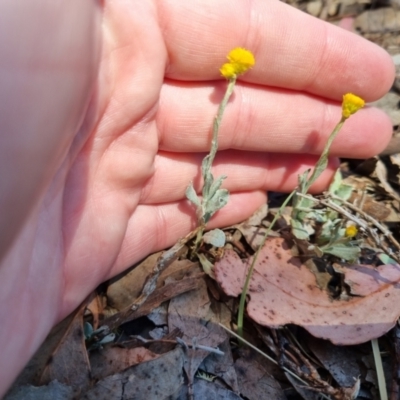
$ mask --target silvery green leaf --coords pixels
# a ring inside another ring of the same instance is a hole
[[[308,190],[307,185],[308,177],[311,170],[309,169],[302,174],[298,176],[298,179],[300,191],[301,193],[306,194],[307,190]]]
[[[85,339],[87,340],[90,339],[93,334],[93,329],[92,325],[88,322],[85,322],[83,327]]]
[[[198,254],[199,260],[205,273],[211,277],[211,278],[215,279],[214,270],[213,272],[214,265],[208,260],[204,254],[200,253]]]
[[[210,202],[211,205],[212,203],[212,209],[216,210],[213,212],[216,212],[227,204],[229,199],[229,191],[226,189],[220,189],[215,192],[215,193]]]
[[[390,257],[387,254],[381,253],[377,255],[379,256],[378,257],[382,263],[386,265],[390,264],[393,265],[399,265],[399,263],[395,260]]]
[[[326,223],[326,218],[324,213],[321,213],[317,212],[315,213],[311,213],[310,216],[318,225],[322,225],[322,224]]]
[[[203,241],[216,247],[222,247],[225,245],[226,239],[225,233],[220,229],[215,229],[205,233],[203,236]]]
[[[333,194],[337,194],[336,193],[342,183],[343,177],[342,179],[342,175],[340,169],[337,169],[330,185],[328,189],[328,192]]]
[[[311,226],[295,219],[291,219],[292,232],[296,238],[303,240],[308,240],[310,235],[310,234],[314,233],[314,231]]]
[[[108,326],[106,325],[102,325],[102,326],[94,331],[93,331],[92,335],[107,335],[110,330]]]
[[[229,194],[228,190],[224,189],[220,189],[219,188],[212,198],[207,201],[204,212],[204,219],[206,223],[207,223],[213,214],[220,209],[226,205],[229,199]]]
[[[343,237],[344,237],[344,229],[340,228],[341,224],[341,220],[340,219],[330,220],[329,219],[322,225],[321,229],[318,240],[319,239],[318,243],[326,243],[333,242],[338,239],[336,238]]]
[[[335,211],[331,209],[325,209],[325,212],[326,220],[336,220],[338,216],[338,212]]]
[[[341,199],[346,201],[347,200],[349,199],[353,191],[353,187],[350,185],[346,184],[342,184],[336,192],[336,195],[341,198]]]
[[[344,200],[348,200],[352,194],[353,188],[352,186],[344,183],[340,169],[339,168],[336,172],[328,191]]]
[[[314,251],[317,256],[317,257],[321,257],[323,256],[323,252],[320,247],[316,246],[314,247]]]
[[[302,197],[297,195],[295,195],[293,203],[293,210],[292,214],[294,218],[301,219],[303,219],[304,215],[303,213],[303,216],[298,215],[298,211],[299,212],[303,211],[308,212],[312,210],[316,203],[311,199]]]
[[[320,232],[318,236],[318,243],[320,244],[329,242],[329,241],[331,237],[331,233],[334,227],[334,222],[330,220],[327,220],[322,226]]]
[[[191,181],[186,190],[186,198],[191,202],[197,207],[201,207],[201,203],[199,197],[198,197]]]
[[[352,238],[350,237],[348,237],[344,234],[346,233],[346,229],[344,228],[339,228],[337,232],[337,236],[344,239],[348,239],[348,241],[352,241]]]
[[[97,342],[101,345],[103,345],[114,341],[116,336],[114,333],[110,333],[110,334],[106,336],[99,342]]]
[[[325,221],[325,213],[322,211],[324,210],[313,210],[307,214],[306,218],[309,219],[313,220],[319,223],[324,223]]]
[[[307,186],[307,191],[318,178],[327,167],[328,163],[328,154],[322,154],[316,165],[312,174],[307,183],[306,188]]]
[[[361,252],[360,248],[357,246],[353,246],[348,244],[344,244],[336,243],[338,244],[333,244],[329,246],[325,246],[321,247],[321,250],[325,253],[330,254],[345,260],[348,261],[352,261],[356,260],[359,256]]]
[[[227,178],[227,176],[225,175],[223,175],[219,177],[214,181],[213,182],[209,190],[208,196],[207,198],[208,200],[213,198],[218,190],[219,190],[222,184],[223,180]]]

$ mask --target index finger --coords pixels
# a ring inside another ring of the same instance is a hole
[[[270,0],[236,1],[232,0],[195,0],[188,2],[176,0],[159,2],[159,16],[169,56],[166,74],[169,79],[186,80],[211,80],[220,78],[219,68],[226,60],[226,55],[232,48],[243,47],[255,53],[256,63],[254,69],[244,75],[242,79],[252,83],[302,91],[337,100],[345,93],[352,92],[362,97],[367,101],[376,100],[388,91],[394,80],[394,66],[390,57],[383,49],[346,30],[317,19],[281,2]]]

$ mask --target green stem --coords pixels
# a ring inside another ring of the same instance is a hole
[[[306,194],[311,186],[318,178],[321,175],[322,171],[326,169],[328,162],[329,151],[332,144],[338,133],[341,129],[346,119],[342,115],[341,119],[334,129],[328,138],[327,142],[321,155],[314,169],[313,170],[312,174],[308,180],[306,185],[302,193]]]
[[[227,104],[233,92],[234,87],[236,82],[236,78],[229,79],[229,83],[223,98],[219,106],[217,114],[214,119],[213,127],[213,131],[211,143],[210,150],[209,154],[203,159],[202,166],[202,171],[204,182],[202,190],[203,199],[202,202],[203,202],[202,207],[206,209],[207,203],[209,200],[209,193],[213,180],[211,173],[211,168],[217,152],[218,148],[218,138],[219,130],[223,115]],[[201,213],[199,219],[199,225],[204,225],[205,228],[206,222],[203,213]]]
[[[204,182],[202,192],[203,196],[202,203],[203,201],[202,207],[207,204],[209,197],[209,193],[213,180],[211,173],[211,168],[218,149],[218,138],[219,130],[223,115],[228,102],[233,92],[236,81],[236,78],[230,79],[224,96],[219,106],[217,114],[214,119],[213,126],[213,132],[209,154],[203,159],[202,168]],[[206,222],[203,213],[200,213],[198,221],[200,228],[197,234],[194,247],[195,251],[198,249],[206,226]]]
[[[201,221],[199,226],[195,241],[194,242],[193,248],[193,252],[196,253],[200,246],[200,245],[203,235],[205,228],[205,223],[202,221]]]
[[[380,354],[379,344],[378,339],[372,339],[371,341],[376,370],[379,390],[381,400],[387,400],[388,398],[386,386],[386,384],[384,372],[381,355]]]
[[[213,127],[213,133],[211,145],[211,149],[209,154],[209,158],[208,160],[210,168],[213,162],[218,149],[218,135],[221,122],[223,114],[230,97],[231,97],[236,82],[236,78],[231,78],[229,82],[228,86],[222,101],[219,106],[217,114],[214,120]]]
[[[255,265],[257,259],[261,250],[264,246],[267,239],[268,235],[272,229],[279,217],[281,216],[282,212],[293,196],[297,192],[294,189],[285,200],[279,209],[265,233],[262,239],[262,241],[253,257],[251,265],[246,277],[245,283],[243,289],[240,299],[238,315],[238,335],[243,337],[244,310],[245,306],[246,298],[251,278]]]
[[[286,206],[299,189],[296,188],[295,190],[291,192],[279,209],[273,220],[264,235],[261,243],[253,257],[251,265],[246,277],[245,283],[243,289],[240,299],[238,314],[238,334],[243,338],[243,329],[244,311],[248,289],[255,264],[261,250],[264,246],[268,235],[279,217]],[[343,115],[341,119],[328,138],[323,151],[310,177],[307,181],[303,188],[300,189],[302,194],[306,194],[311,186],[318,178],[325,169],[326,169],[328,162],[329,151],[332,144],[338,133],[341,129],[346,119]]]

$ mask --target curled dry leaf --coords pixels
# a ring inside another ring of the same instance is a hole
[[[314,336],[331,340],[335,344],[347,345],[361,343],[379,337],[393,327],[400,314],[400,265],[383,265],[376,269],[365,265],[357,265],[343,269],[344,274],[349,273],[350,278],[348,280],[353,291],[359,294],[346,300],[333,300],[325,290],[318,288],[314,274],[297,258],[292,256],[289,246],[280,238],[270,238],[260,253],[255,266],[248,293],[250,298],[247,309],[248,315],[259,324],[275,328],[288,324],[294,324],[304,327]],[[242,261],[235,252],[228,250],[220,261],[215,264],[216,279],[227,295],[238,296],[241,292],[247,272],[252,259]]]

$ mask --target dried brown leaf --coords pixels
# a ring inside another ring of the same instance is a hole
[[[99,380],[122,371],[130,367],[153,359],[158,357],[158,355],[143,347],[130,348],[112,347],[109,346],[104,349],[91,353],[90,358],[92,373],[92,378]]]
[[[155,359],[129,368],[120,373],[105,378],[99,381],[95,386],[80,397],[81,399],[92,400],[130,399],[163,400],[163,399],[176,398],[175,394],[179,393],[181,387],[184,381],[182,368],[183,364],[183,350],[178,346],[177,348]]]
[[[177,328],[184,334],[182,338],[186,343],[201,345],[211,347],[216,347],[226,340],[227,334],[214,322],[205,323],[213,318],[213,314],[210,308],[210,302],[204,280],[198,289],[181,295],[172,299],[169,304],[168,317],[168,326],[170,331]],[[184,367],[187,375],[191,380],[201,363],[210,353],[205,350],[189,348],[185,353],[185,358]]]
[[[18,386],[29,383],[38,386],[47,384],[52,381],[56,380],[67,385],[72,385],[75,391],[78,392],[87,387],[90,383],[90,367],[84,340],[83,327],[83,315],[86,305],[86,301],[73,313],[53,328],[46,340],[38,350],[18,378],[14,386]]]
[[[74,391],[72,387],[63,384],[55,380],[51,382],[47,385],[43,386],[24,385],[14,389],[5,396],[4,400],[74,400]]]
[[[242,400],[242,397],[216,383],[212,382],[208,382],[200,379],[195,381],[194,386],[193,384],[194,399],[208,399],[229,400]]]
[[[236,393],[240,392],[237,380],[236,372],[234,366],[230,342],[230,338],[226,338],[223,343],[219,344],[219,349],[225,353],[222,355],[212,353],[207,357],[205,359],[201,365],[200,368],[208,372],[217,376],[222,380]]]
[[[379,337],[393,327],[400,314],[400,284],[400,265],[386,265],[381,267],[373,274],[368,266],[354,266],[351,277],[352,287],[368,284],[369,289],[363,292],[365,297],[353,297],[348,301],[331,299],[326,291],[319,288],[314,275],[301,262],[298,258],[292,256],[288,245],[280,238],[270,238],[260,253],[250,284],[249,291],[248,315],[254,320],[262,325],[276,328],[290,323],[302,326],[314,336],[331,340],[334,344],[357,344]],[[224,256],[215,266],[216,278],[227,295],[235,296],[240,295],[251,258],[244,262],[232,251],[227,251]]]
[[[263,398],[279,400],[285,400],[286,398],[280,385],[274,377],[270,375],[266,368],[255,359],[255,354],[249,353],[249,357],[242,357],[237,359],[235,363],[235,367],[237,374],[240,391],[242,395],[251,400],[261,399]]]
[[[310,338],[307,343],[308,347],[323,365],[330,373],[335,380],[341,387],[352,388],[356,382],[358,377],[361,376],[361,369],[358,360],[360,360],[363,354],[357,347],[348,347],[336,346],[326,341],[319,340],[314,338]]]
[[[86,313],[90,313],[92,317],[92,325],[94,330],[98,329],[100,318],[103,315],[104,309],[103,301],[104,297],[96,293],[93,293],[93,297],[90,302],[86,306],[85,316],[87,315]]]
[[[200,281],[204,276],[204,272],[196,275],[185,278],[179,281],[170,283],[156,290],[150,294],[145,302],[137,309],[132,310],[130,306],[127,307],[120,312],[113,315],[107,318],[102,321],[102,326],[108,326],[110,330],[116,329],[117,327],[126,322],[136,319],[149,313],[164,302],[182,293],[185,293],[198,287]]]
[[[159,252],[151,255],[129,272],[123,276],[113,280],[107,289],[107,293],[108,303],[114,308],[120,311],[132,304],[140,294],[142,290],[147,277],[151,274],[162,252]],[[185,276],[187,276],[189,271],[192,273],[200,269],[199,264],[191,262],[190,260],[176,260],[165,270],[161,273],[157,285],[158,288],[162,286],[164,282],[168,277],[172,277],[177,280],[181,279]]]

